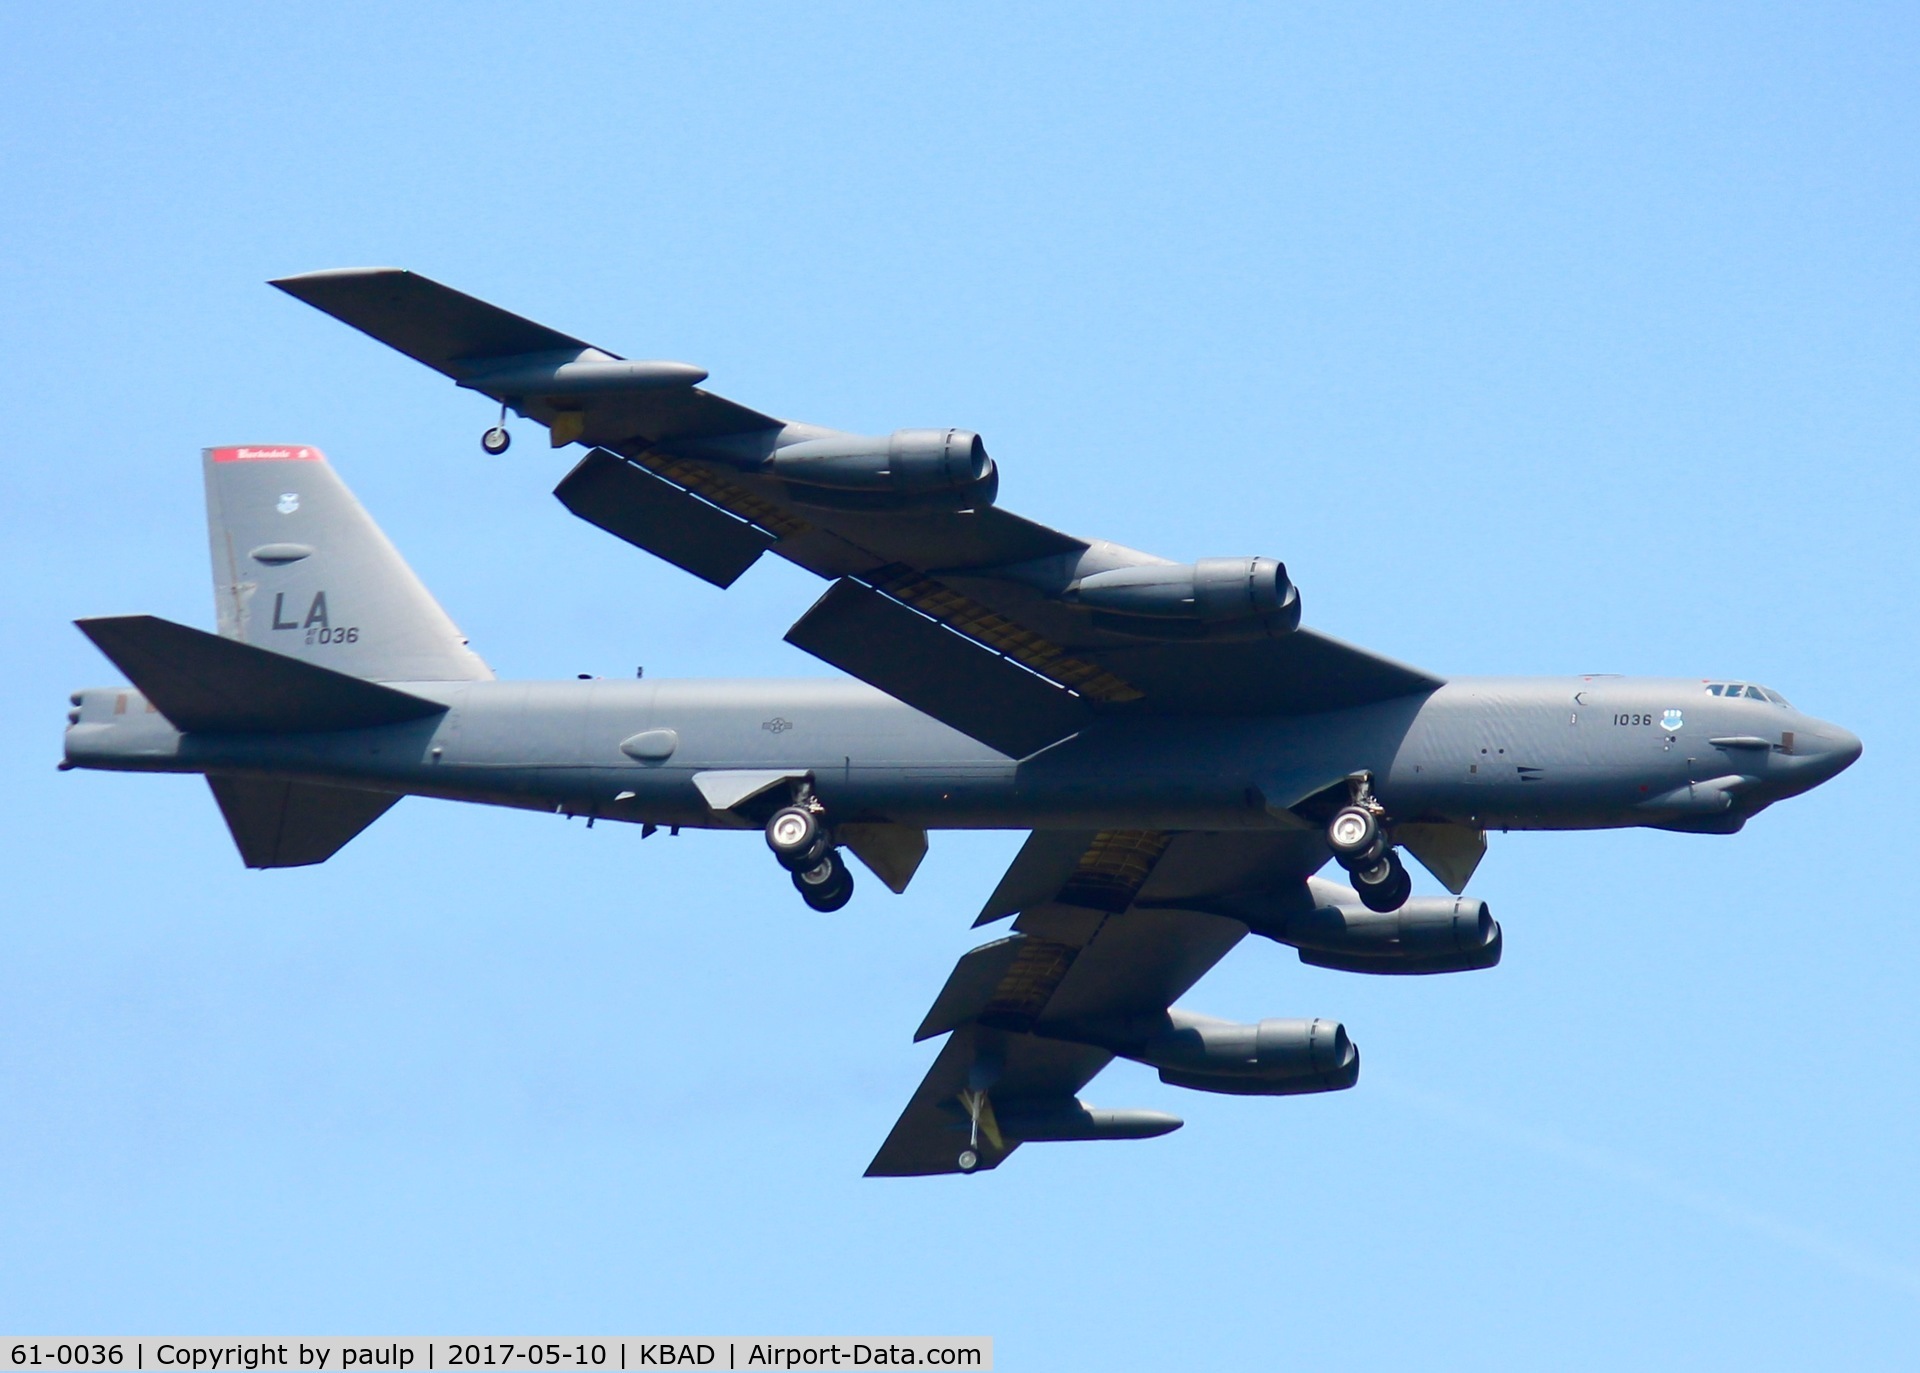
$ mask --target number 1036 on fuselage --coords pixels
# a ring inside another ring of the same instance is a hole
[[[847,676],[780,681],[497,680],[313,446],[230,446],[205,451],[218,633],[138,615],[79,622],[131,683],[74,693],[63,766],[205,774],[246,863],[271,869],[323,862],[404,795],[468,801],[659,827],[756,832],[809,907],[836,911],[854,892],[850,854],[894,892],[906,889],[935,829],[1014,828],[1032,831],[975,923],[1012,918],[1011,932],[963,955],[917,1033],[947,1040],[868,1172],[898,1175],[993,1169],[1023,1142],[1151,1137],[1181,1124],[1163,1111],[1092,1108],[1076,1095],[1115,1055],[1153,1065],[1167,1084],[1229,1094],[1284,1095],[1352,1087],[1360,1057],[1342,1025],[1324,1018],[1217,1021],[1174,1003],[1247,933],[1286,943],[1314,965],[1382,975],[1468,972],[1500,961],[1502,929],[1466,890],[1490,831],[1641,827],[1730,835],[1767,807],[1833,778],[1861,753],[1857,738],[1747,681],[1610,677],[1440,678],[1303,627],[1300,591],[1273,557],[1217,557],[1182,563],[1042,526],[998,507],[998,471],[977,434],[940,428],[867,437],[774,418],[702,389],[698,367],[626,359],[401,270],[316,272],[275,284],[499,404],[484,448],[506,452],[510,414],[547,427],[553,447],[587,447],[554,494],[586,522],[719,587],[773,552],[830,583],[785,637]],[[1404,853],[1430,871],[1446,895],[1415,895]]]

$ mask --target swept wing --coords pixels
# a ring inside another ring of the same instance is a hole
[[[1106,542],[1071,536],[996,507],[992,463],[964,431],[900,431],[889,442],[781,420],[702,389],[705,371],[682,363],[633,361],[406,271],[381,268],[321,272],[278,280],[276,286],[549,428],[555,447],[575,440],[594,447],[555,492],[580,517],[719,585],[727,585],[768,550],[835,583],[787,635],[790,642],[1005,753],[1024,757],[1107,713],[1266,714],[1320,711],[1431,691],[1440,679],[1293,624],[1263,630],[1101,610],[1084,588],[1099,585],[1127,611],[1139,601],[1137,582],[1178,575],[1175,563]],[[940,471],[942,433],[949,450],[971,441],[972,487],[927,499],[898,490],[909,457]],[[1232,592],[1233,562],[1275,581],[1252,560],[1221,560],[1200,575]],[[836,462],[869,484],[841,489],[820,481]]]
[[[1156,1112],[1100,1110],[1079,1100],[1077,1093],[1118,1054],[1160,1064],[1153,1049],[1194,1019],[1172,1009],[1176,1001],[1247,934],[1247,925],[1218,911],[1249,892],[1294,891],[1306,902],[1305,879],[1321,862],[1311,835],[1296,831],[1183,832],[1113,830],[1034,832],[983,912],[983,921],[1015,915],[1011,935],[973,949],[959,961],[915,1037],[951,1036],[867,1170],[870,1177],[962,1172],[961,1150],[971,1150],[977,1168],[994,1168],[1024,1142],[1143,1137],[1178,1128],[1178,1119]],[[1349,1086],[1357,1075],[1357,1052],[1349,1051],[1280,1090],[1315,1091]],[[1224,1083],[1208,1090],[1246,1090]]]

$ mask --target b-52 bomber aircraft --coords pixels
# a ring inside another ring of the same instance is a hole
[[[1352,1087],[1360,1059],[1343,1026],[1320,1018],[1228,1023],[1174,1004],[1249,932],[1295,947],[1304,963],[1364,974],[1440,974],[1492,967],[1502,935],[1485,904],[1463,895],[1489,831],[1645,826],[1718,835],[1839,773],[1860,754],[1857,738],[1747,681],[1596,677],[1441,679],[1302,627],[1300,593],[1272,557],[1216,557],[1185,564],[1047,528],[996,506],[997,470],[976,433],[913,428],[873,438],[772,418],[700,388],[707,373],[681,363],[630,361],[402,270],[316,272],[273,284],[500,404],[483,446],[505,451],[509,410],[588,450],[555,490],[567,510],[721,588],[770,551],[832,583],[785,637],[855,680],[498,682],[313,447],[229,445],[204,453],[219,634],[140,615],[78,622],[134,685],[76,692],[62,766],[205,774],[246,864],[266,869],[322,862],[406,794],[638,823],[759,831],[809,906],[830,912],[850,897],[849,852],[896,892],[912,879],[933,828],[1018,828],[1032,831],[975,924],[1013,918],[1011,932],[962,957],[916,1034],[948,1038],[867,1173],[914,1175],[994,1169],[1024,1142],[1154,1137],[1182,1123],[1164,1112],[1090,1108],[1077,1093],[1117,1055],[1157,1068],[1164,1082],[1208,1092],[1279,1096]],[[1450,895],[1414,898],[1402,851],[1428,869]],[[1332,859],[1348,882],[1315,876]]]

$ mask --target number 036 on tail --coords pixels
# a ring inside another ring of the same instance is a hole
[[[1165,1083],[1218,1094],[1287,1095],[1352,1087],[1360,1059],[1343,1026],[1322,1018],[1219,1021],[1175,1003],[1248,933],[1295,947],[1304,962],[1364,974],[1440,974],[1492,967],[1503,938],[1485,905],[1464,894],[1490,831],[1638,827],[1730,835],[1767,807],[1829,780],[1860,755],[1856,737],[1745,681],[1627,677],[1439,678],[1304,627],[1300,591],[1272,556],[1209,557],[1185,564],[1034,523],[998,506],[998,470],[977,433],[948,427],[861,436],[765,415],[701,388],[706,372],[679,362],[631,361],[403,270],[359,269],[291,277],[275,285],[499,404],[483,447],[506,452],[510,415],[547,428],[552,446],[585,448],[554,494],[585,522],[722,588],[769,552],[820,576],[828,587],[785,637],[846,675],[794,680],[497,680],[314,447],[217,447],[204,453],[218,632],[139,615],[79,622],[129,682],[74,694],[64,766],[205,774],[245,862],[265,869],[323,862],[404,795],[474,802],[636,824],[757,832],[809,907],[832,912],[853,896],[853,858],[896,893],[912,880],[933,829],[984,828],[1031,831],[975,923],[1012,920],[1010,931],[962,956],[917,1032],[947,1042],[867,1171],[879,1176],[993,1169],[1025,1142],[1142,1138],[1179,1127],[1171,1114],[1090,1107],[1078,1094],[1116,1055],[1155,1067]],[[1415,896],[1405,854],[1446,892]]]

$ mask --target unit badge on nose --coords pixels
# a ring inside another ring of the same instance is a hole
[[[1677,732],[1683,726],[1683,715],[1681,710],[1676,708],[1669,708],[1664,713],[1661,720],[1661,727],[1668,732]]]
[[[291,514],[298,510],[300,503],[299,494],[292,492],[282,494],[275,508],[282,514]]]

